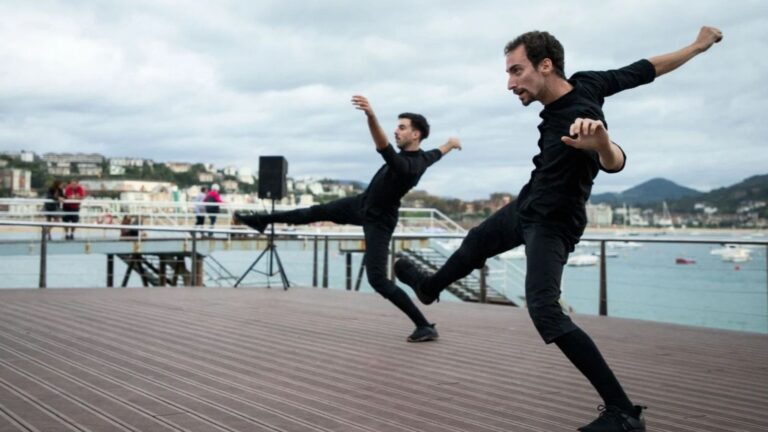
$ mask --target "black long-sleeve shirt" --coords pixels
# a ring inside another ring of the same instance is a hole
[[[442,157],[442,153],[438,148],[426,152],[422,150],[396,152],[390,143],[383,149],[377,150],[386,162],[376,173],[363,194],[363,210],[365,214],[375,216],[384,214],[396,216],[400,205],[401,198],[412,188],[416,185],[426,169]]]
[[[535,167],[528,182],[521,191],[517,200],[518,209],[523,220],[536,223],[551,223],[564,225],[571,234],[575,236],[574,242],[578,241],[586,225],[585,204],[590,195],[593,181],[599,171],[615,172],[624,168],[609,171],[600,165],[598,152],[581,150],[568,146],[561,141],[561,137],[569,135],[569,127],[578,117],[600,120],[608,127],[602,109],[605,98],[621,91],[652,82],[655,77],[655,67],[647,60],[641,60],[617,70],[578,72],[567,81],[574,87],[571,91],[543,108],[540,114],[542,121],[539,125],[540,137],[538,144],[541,152],[532,159]]]

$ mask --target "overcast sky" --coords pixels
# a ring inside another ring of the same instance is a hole
[[[763,129],[768,121],[768,1],[632,1],[402,1],[130,0],[0,1],[0,149],[12,151],[100,153],[108,157],[141,157],[161,161],[207,162],[257,169],[259,155],[285,155],[291,177],[326,177],[367,182],[383,161],[375,152],[363,115],[350,105],[351,94],[367,95],[385,129],[391,136],[400,111],[420,112],[430,120],[433,132],[422,148],[435,148],[452,135],[460,136],[465,150],[451,153],[426,173],[417,187],[438,195],[472,199],[503,191],[516,194],[528,179],[537,149],[538,102],[524,108],[506,87],[503,48],[508,40],[528,30],[549,30],[565,45],[567,72],[617,68],[641,58],[667,53],[692,43],[701,25],[714,25],[723,31],[725,40],[678,70],[649,85],[608,98],[604,107],[612,138],[623,146],[629,158],[623,173],[597,176],[594,192],[621,191],[657,176],[703,191],[730,185],[752,175],[768,173],[768,143]]]

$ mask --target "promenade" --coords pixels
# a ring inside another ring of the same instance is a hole
[[[544,345],[532,328],[525,310],[499,306],[448,302],[425,308],[429,318],[437,322],[442,338],[435,343],[411,344],[404,342],[412,327],[400,313],[376,295],[314,288],[269,289],[137,288],[111,289],[0,290],[0,431],[408,431],[412,432],[507,431],[572,431],[596,416],[597,394],[555,347]],[[595,339],[636,402],[648,406],[649,431],[765,431],[768,420],[768,336],[590,316],[575,317]]]

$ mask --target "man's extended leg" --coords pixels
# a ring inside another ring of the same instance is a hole
[[[339,224],[345,224],[362,225],[362,220],[360,216],[361,203],[359,195],[352,197],[339,199],[328,203],[316,205],[306,208],[283,212],[277,212],[270,214],[245,214],[236,212],[234,217],[241,222],[263,233],[267,226],[272,223],[286,223],[294,225],[302,225],[322,221],[327,221]]]
[[[387,262],[390,240],[394,229],[386,224],[367,221],[363,227],[366,241],[366,256],[365,261],[367,277],[370,285],[381,295],[392,303],[408,316],[417,328],[407,340],[411,342],[422,342],[436,339],[438,335],[433,324],[429,323],[418,308],[407,294],[391,280],[387,276]]]
[[[460,246],[448,259],[439,270],[430,276],[425,272],[420,271],[414,263],[405,258],[401,258],[395,265],[395,271],[399,280],[413,288],[419,298],[424,304],[428,304],[437,299],[441,291],[454,282],[463,278],[475,270],[483,267],[487,259],[522,244],[522,237],[520,232],[516,208],[513,203],[502,208],[476,227],[470,230]]]
[[[638,418],[642,411],[632,404],[591,338],[565,315],[559,302],[562,272],[570,249],[567,237],[555,228],[543,225],[523,226],[522,230],[525,239],[527,262],[526,287],[526,297],[528,310],[536,328],[546,343],[554,342],[566,356],[592,384],[602,398],[607,408],[593,424],[584,427],[583,431],[644,431],[644,423]]]

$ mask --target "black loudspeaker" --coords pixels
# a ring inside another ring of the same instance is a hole
[[[282,156],[260,156],[259,162],[258,197],[261,199],[282,200],[287,194],[287,183],[286,179],[288,168],[288,161]]]

